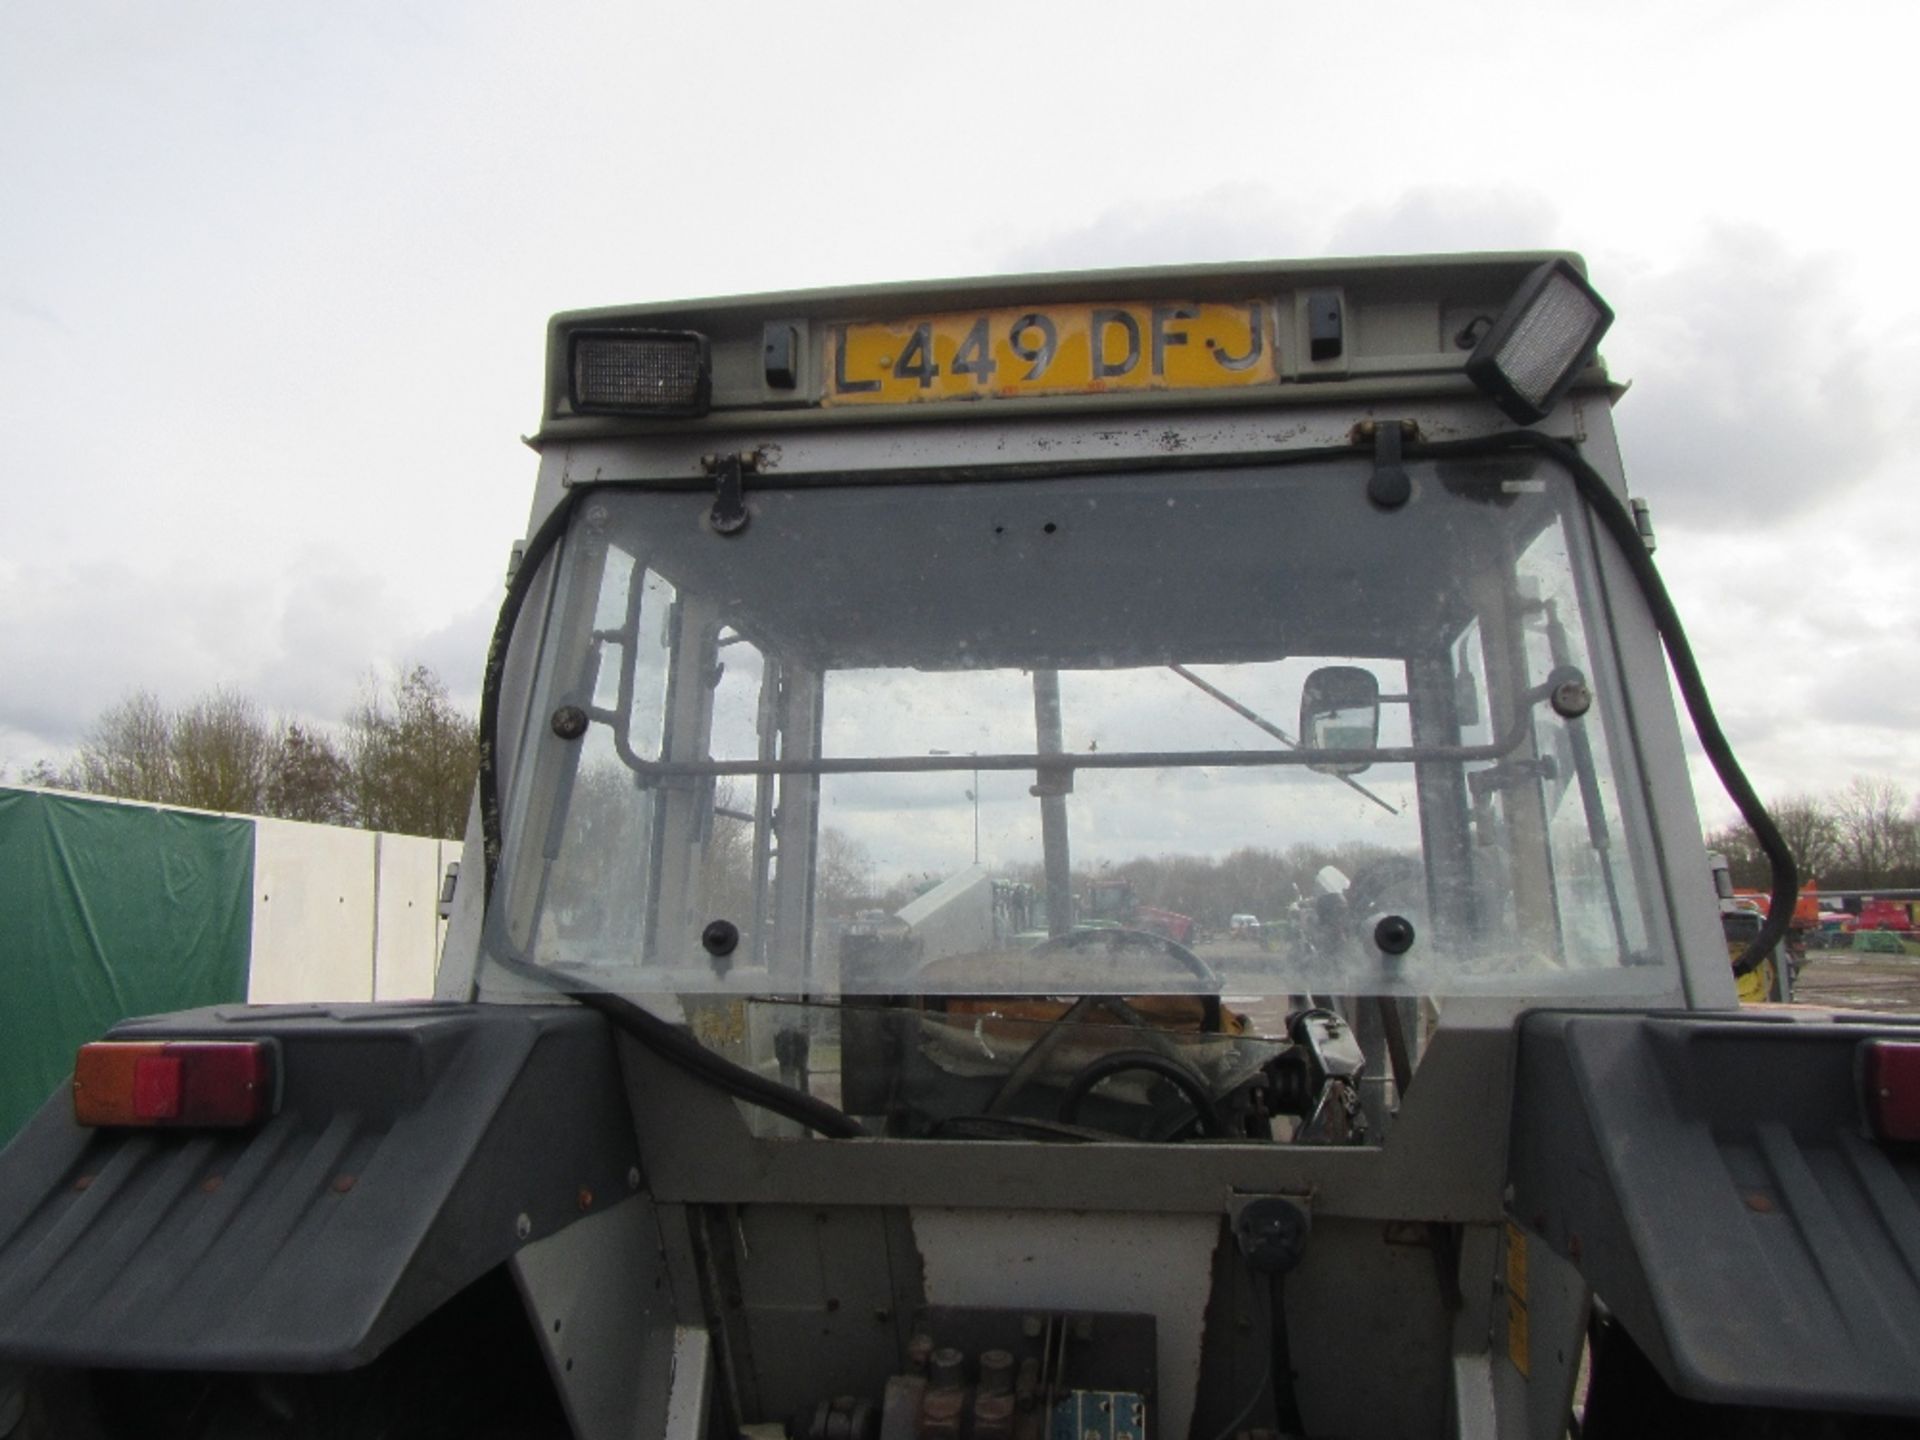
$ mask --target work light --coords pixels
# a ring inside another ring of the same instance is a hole
[[[709,348],[706,337],[695,332],[624,329],[574,331],[569,338],[571,404],[576,413],[649,414],[670,417],[704,416],[709,407],[711,383]]]
[[[1613,320],[1613,313],[1570,262],[1554,259],[1533,271],[1479,342],[1466,364],[1466,373],[1512,420],[1530,425],[1548,414],[1594,355],[1601,338]]]

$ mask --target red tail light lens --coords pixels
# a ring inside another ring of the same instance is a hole
[[[136,1118],[157,1121],[178,1119],[182,1107],[184,1082],[182,1057],[163,1054],[136,1057],[133,1068],[133,1107]]]
[[[269,1042],[127,1042],[105,1041],[84,1045],[77,1055],[73,1085],[75,1118],[83,1126],[189,1127],[240,1128],[259,1124],[273,1113],[277,1102],[276,1050]]]
[[[1874,1137],[1883,1142],[1920,1143],[1920,1042],[1881,1039],[1863,1042],[1859,1050],[1859,1071],[1867,1120]]]

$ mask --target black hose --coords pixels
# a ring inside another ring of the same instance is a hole
[[[490,903],[503,845],[498,774],[498,728],[501,685],[517,619],[545,558],[565,529],[579,490],[569,490],[527,542],[508,585],[490,642],[483,674],[478,728],[479,740],[478,794],[483,843],[484,871],[483,899]]]
[[[743,1101],[794,1121],[829,1138],[844,1139],[863,1137],[867,1132],[859,1122],[822,1100],[769,1079],[712,1052],[689,1033],[661,1019],[642,1006],[612,992],[570,989],[562,993],[603,1015],[620,1030],[690,1074]]]
[[[1790,923],[1799,888],[1798,867],[1792,853],[1738,763],[1714,713],[1677,612],[1633,518],[1606,480],[1569,443],[1532,431],[1515,431],[1478,439],[1406,447],[1408,458],[1428,458],[1496,450],[1536,450],[1553,458],[1568,470],[1580,495],[1611,536],[1640,587],[1672,665],[1686,707],[1704,751],[1726,791],[1757,838],[1771,866],[1772,886],[1767,921],[1733,966],[1737,974],[1750,972],[1781,941]]]
[[[1081,1069],[1062,1092],[1056,1115],[1062,1123],[1073,1124],[1081,1103],[1094,1086],[1112,1075],[1128,1071],[1148,1071],[1167,1079],[1194,1106],[1205,1132],[1221,1139],[1231,1135],[1230,1128],[1220,1113],[1201,1076],[1188,1065],[1156,1052],[1145,1050],[1121,1050],[1096,1058]]]
[[[606,1017],[611,1024],[670,1063],[735,1098],[791,1120],[828,1137],[839,1139],[863,1137],[868,1133],[860,1123],[830,1104],[770,1079],[711,1051],[684,1029],[670,1023],[622,995],[595,987],[565,987],[558,973],[528,962],[492,956],[493,962],[516,975],[542,985]]]

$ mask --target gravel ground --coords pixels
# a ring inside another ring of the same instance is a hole
[[[1920,957],[1870,953],[1855,954],[1845,950],[1810,951],[1796,987],[1795,1000],[1807,1004],[1908,1013],[1920,1012]]]

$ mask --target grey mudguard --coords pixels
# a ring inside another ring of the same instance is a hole
[[[1759,1016],[1743,1018],[1538,1013],[1522,1021],[1512,1153],[1513,1216],[1576,1265],[1678,1394],[1706,1402],[1893,1414],[1920,1413],[1913,1377],[1920,1374],[1920,1153],[1877,1145],[1865,1135],[1854,1066],[1859,1044],[1878,1033],[1920,1039],[1920,1031],[1879,1015],[1869,1023]]]
[[[0,1158],[0,1358],[56,1365],[287,1371],[346,1369],[368,1361],[452,1295],[529,1243],[628,1196],[638,1184],[637,1155],[610,1033],[600,1018],[576,1007],[383,1006],[218,1008],[126,1023],[114,1038],[265,1038],[279,1044],[283,1080],[279,1113],[257,1131],[84,1130],[73,1121],[69,1096],[58,1092]]]

